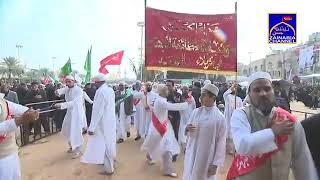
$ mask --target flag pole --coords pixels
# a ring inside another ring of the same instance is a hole
[[[236,34],[236,48],[235,53],[236,51],[235,55],[236,54],[235,58],[236,56],[236,66],[235,64],[236,69],[235,72],[236,70],[235,79],[235,108],[236,110],[237,102],[237,97],[238,81],[238,71],[237,56],[237,2],[235,2],[235,11],[236,21],[235,19],[236,27],[236,32],[235,30]]]

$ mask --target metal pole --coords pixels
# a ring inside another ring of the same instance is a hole
[[[251,75],[251,74],[252,64],[251,66],[252,61],[251,56],[252,52],[248,52],[250,60],[249,69],[249,75]]]
[[[141,66],[141,82],[143,78],[143,72],[144,70],[143,65],[144,67],[143,56],[143,46],[142,48],[143,44],[143,24],[141,27],[141,39],[140,46],[141,44],[140,48],[140,52]]]

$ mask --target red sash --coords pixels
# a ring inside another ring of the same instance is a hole
[[[162,123],[161,123],[157,117],[156,117],[154,113],[152,113],[152,122],[154,126],[160,134],[163,137],[167,130],[168,124],[168,119],[164,121],[166,122]]]
[[[278,147],[278,149],[275,150],[271,152],[263,154],[259,156],[254,156],[238,155],[240,154],[235,155],[234,159],[229,170],[226,180],[232,180],[236,178],[237,177],[247,174],[251,172],[257,168],[262,165],[277,152],[278,152],[280,147],[288,140],[288,136],[286,135],[282,135],[284,136],[277,136],[275,141]],[[278,107],[276,110],[276,115],[280,118],[278,119],[283,120],[286,116],[291,122],[296,122],[296,118],[293,115],[286,111]]]
[[[12,116],[11,117],[11,113],[9,109],[8,103],[6,101],[7,111],[7,116],[6,120],[10,120]],[[0,143],[2,143],[6,138],[7,136],[8,138],[8,134],[2,134],[4,135],[0,135]]]
[[[136,107],[137,104],[139,104],[140,100],[141,99],[135,99],[133,103]]]

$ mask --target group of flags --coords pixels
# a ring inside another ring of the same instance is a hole
[[[106,57],[100,61],[100,65],[99,72],[106,75],[107,74],[109,73],[107,69],[106,68],[107,65],[119,65],[121,64],[124,53],[123,49],[122,51],[117,52],[110,55]],[[84,70],[86,71],[85,79],[84,82],[87,83],[91,81],[92,73],[92,68],[91,64],[92,58],[92,45],[88,50],[84,66]],[[61,68],[61,75],[64,76],[70,75],[72,72],[72,70],[71,59],[69,58],[65,65]]]

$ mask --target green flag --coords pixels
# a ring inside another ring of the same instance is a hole
[[[85,60],[84,70],[86,71],[85,82],[86,83],[90,82],[91,80],[91,56],[92,46],[91,46],[87,53],[86,62]]]
[[[65,65],[61,68],[61,74],[65,76],[70,75],[72,71],[71,64],[71,60],[69,56],[69,59]]]

